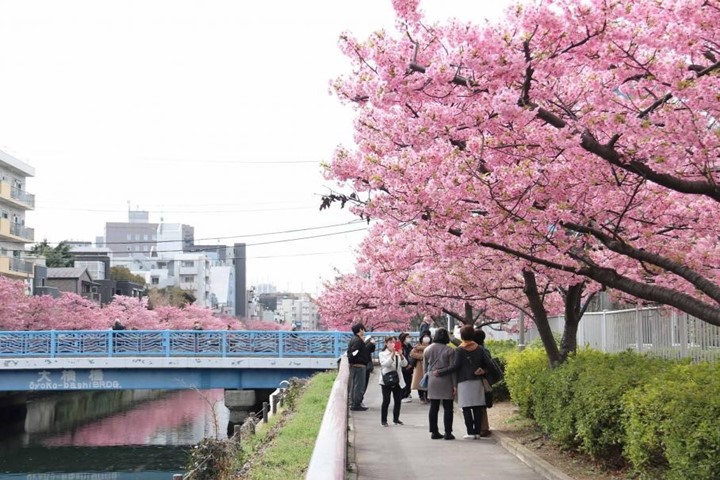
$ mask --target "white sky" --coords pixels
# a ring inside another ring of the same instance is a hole
[[[330,80],[349,71],[349,65],[337,47],[338,34],[347,30],[362,38],[378,28],[392,28],[394,18],[390,0],[233,1],[229,0],[0,0],[0,149],[35,167],[36,177],[29,180],[27,190],[36,195],[36,210],[27,215],[26,225],[34,228],[36,241],[88,240],[104,234],[105,221],[127,221],[128,200],[134,209],[150,210],[150,220],[194,225],[196,243],[248,242],[248,279],[250,284],[273,283],[280,289],[315,292],[338,271],[352,271],[353,250],[365,233],[359,232],[261,246],[253,243],[355,230],[363,223],[282,235],[252,236],[247,235],[340,224],[356,220],[346,210],[318,211],[320,197],[331,185],[321,177],[319,163],[330,159],[335,146],[352,142],[352,111],[328,93]],[[454,17],[480,22],[484,16],[495,17],[509,0],[423,0],[420,5],[433,21]]]

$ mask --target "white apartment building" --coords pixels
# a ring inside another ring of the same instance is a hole
[[[35,197],[26,190],[26,179],[35,175],[34,168],[4,152],[0,150],[0,275],[25,280],[30,286],[33,275],[33,263],[23,259],[25,244],[34,242],[34,230],[25,226],[25,213],[35,207]]]
[[[297,299],[289,298],[278,299],[276,312],[276,318],[280,319],[281,323],[294,326],[299,329],[307,331],[310,330],[317,330],[319,317],[317,307],[311,297],[306,294],[300,294]]]
[[[235,269],[231,266],[212,265],[210,271],[210,283],[211,297],[213,301],[212,309],[218,313],[227,314],[233,316],[235,315]]]
[[[211,269],[210,260],[207,255],[200,253],[181,253],[173,255],[174,271],[177,281],[176,285],[185,290],[190,290],[196,298],[195,305],[208,308],[212,307],[211,290],[210,286],[211,282],[210,273]]]

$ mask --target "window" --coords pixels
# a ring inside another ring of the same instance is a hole
[[[127,240],[130,241],[132,240],[132,236],[131,234],[127,234],[126,237]]]
[[[149,236],[147,235],[149,234],[144,234],[143,236],[143,240],[147,241]]]
[[[151,278],[151,284],[154,285],[159,285],[159,277],[154,276],[152,277]]]
[[[184,267],[194,267],[194,261],[183,260],[181,266]]]
[[[140,234],[135,234],[135,240],[138,241],[140,240]]]
[[[181,283],[194,283],[195,281],[195,275],[181,275],[180,277]]]

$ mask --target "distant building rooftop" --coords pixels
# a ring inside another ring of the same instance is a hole
[[[0,161],[10,166],[11,168],[16,170],[24,176],[27,177],[35,177],[35,169],[31,166],[12,156],[0,150]]]
[[[55,279],[60,278],[80,278],[87,269],[86,267],[66,267],[64,268],[47,268],[47,278],[51,278]]]

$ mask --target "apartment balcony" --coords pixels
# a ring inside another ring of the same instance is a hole
[[[16,224],[7,219],[0,219],[0,241],[8,241],[30,243],[34,242],[34,229],[22,226],[23,225]]]
[[[33,277],[33,263],[28,261],[13,257],[0,256],[0,275],[6,276],[18,279],[25,279]]]
[[[32,210],[35,206],[35,195],[13,186],[7,182],[0,182],[0,199],[4,200],[16,206],[25,210]]]

